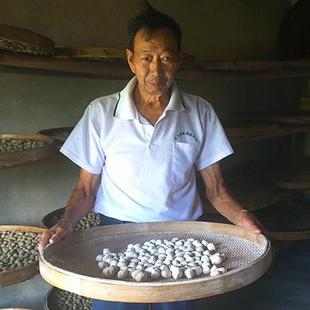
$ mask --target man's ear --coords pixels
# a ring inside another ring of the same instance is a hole
[[[133,61],[133,53],[130,49],[126,49],[127,61],[132,72],[135,74],[135,71]]]

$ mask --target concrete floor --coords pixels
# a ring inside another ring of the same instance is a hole
[[[221,295],[208,298],[200,301],[196,309],[203,310],[232,310],[236,309],[241,310],[310,310],[310,291],[309,287],[310,283],[310,240],[305,241],[298,241],[289,246],[278,251],[275,256],[271,267],[263,277],[250,285],[241,289]],[[0,289],[0,307],[23,307],[35,310],[42,310],[45,297],[50,287],[38,274],[37,276],[25,282]]]

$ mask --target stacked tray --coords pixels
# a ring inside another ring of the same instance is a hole
[[[89,229],[98,226],[100,222],[100,215],[93,212],[91,210],[88,214],[79,221],[75,229],[76,231]],[[44,217],[41,222],[41,225],[47,228],[51,228],[53,226],[59,221],[61,220],[64,214],[65,210],[65,208],[62,208],[55,210],[45,216]]]
[[[34,244],[38,242],[40,234],[44,232],[44,228],[28,226],[17,226],[10,225],[6,226],[0,226],[1,242],[1,256],[0,262],[1,266],[0,271],[0,287],[6,286],[24,281],[32,277],[38,273],[38,252]],[[26,234],[28,234],[27,238],[23,238]],[[25,248],[30,249],[25,252]],[[24,262],[25,259],[30,261]],[[3,237],[5,232],[5,238]]]
[[[52,285],[86,297],[113,301],[130,302],[163,302],[196,299],[223,293],[242,287],[256,280],[267,270],[271,262],[270,242],[262,235],[257,235],[233,225],[198,222],[158,222],[151,223],[112,225],[74,233],[71,237],[54,245],[47,246],[40,257],[40,272],[43,278]],[[215,277],[201,276],[194,279],[186,279],[174,280],[168,279],[149,282],[137,282],[129,280],[116,280],[103,278],[96,262],[96,255],[101,252],[106,246],[114,252],[123,251],[129,243],[141,243],[153,239],[171,239],[175,237],[182,239],[193,238],[200,240],[207,240],[216,244],[219,252],[225,255],[224,266],[229,272]]]
[[[58,142],[59,145],[62,145],[68,137],[73,129],[73,127],[56,127],[58,128],[54,128],[44,129],[39,131],[39,134],[50,137],[52,139]]]
[[[56,288],[52,288],[48,293],[44,304],[44,309],[47,310],[71,310],[76,309],[91,310],[92,304],[92,300],[88,298],[80,296],[79,295]]]
[[[24,29],[6,25],[0,25],[0,50],[18,53],[22,53],[36,55],[42,55],[46,56],[54,54],[54,45],[53,41],[46,37],[37,33]]]
[[[48,137],[41,135],[28,135],[6,134],[0,134],[0,167],[6,167],[47,158],[53,155],[57,152],[57,146],[56,142],[52,139]]]

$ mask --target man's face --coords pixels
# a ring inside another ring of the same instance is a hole
[[[127,50],[127,60],[132,71],[137,77],[139,89],[150,95],[163,95],[168,93],[170,85],[174,79],[176,72],[180,65],[180,51],[179,53],[176,39],[171,30],[167,28],[163,28],[153,32],[150,38],[146,38],[144,29],[140,29],[137,33],[134,40],[134,51]]]

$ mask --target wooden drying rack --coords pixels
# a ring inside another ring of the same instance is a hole
[[[276,79],[299,78],[305,78],[310,77],[310,60],[301,60],[291,61],[229,61],[225,60],[195,61],[189,61],[184,63],[177,75],[177,79],[184,80],[231,80]],[[116,79],[126,79],[131,78],[132,74],[125,60],[116,59],[112,60],[91,61],[53,57],[37,56],[0,52],[0,70],[3,72],[12,72],[48,74],[60,74],[64,75],[77,76],[81,75],[95,78]]]

